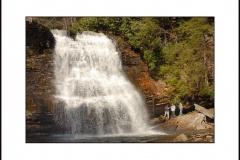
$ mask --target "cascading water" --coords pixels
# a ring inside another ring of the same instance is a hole
[[[56,96],[63,102],[57,107],[56,120],[60,126],[64,127],[69,133],[78,134],[95,134],[99,135],[108,134],[139,133],[144,132],[147,128],[148,115],[145,107],[145,103],[140,95],[132,84],[128,81],[123,72],[119,54],[113,41],[103,34],[91,32],[84,32],[76,36],[75,41],[67,36],[67,31],[51,30],[56,40],[55,53],[55,74]]]

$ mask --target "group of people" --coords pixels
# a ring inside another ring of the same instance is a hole
[[[165,109],[164,118],[165,116],[168,120],[169,118],[169,109],[171,109],[172,117],[175,117],[175,114],[176,106],[172,103],[170,107],[167,105],[165,106],[164,111]],[[183,107],[181,103],[179,103],[179,110],[180,110],[179,114],[181,117],[182,113]]]

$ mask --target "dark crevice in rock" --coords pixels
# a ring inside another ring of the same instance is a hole
[[[40,54],[44,53],[45,50],[50,49],[54,49],[55,44],[55,40],[52,33],[51,33],[50,29],[40,24],[35,21],[26,21],[26,44],[27,54]]]

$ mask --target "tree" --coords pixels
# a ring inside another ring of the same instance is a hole
[[[212,24],[209,24],[207,18],[191,18],[190,20],[186,21],[181,25],[175,29],[178,38],[178,42],[171,42],[167,43],[167,45],[162,51],[164,59],[164,64],[160,65],[159,69],[159,73],[168,84],[175,89],[174,92],[175,96],[183,97],[196,95],[199,96],[209,96],[213,99],[213,83],[211,84],[208,83],[208,68],[206,64],[206,60],[214,56],[214,53],[212,49],[208,47],[208,45],[204,39],[205,35],[213,34],[214,29]]]

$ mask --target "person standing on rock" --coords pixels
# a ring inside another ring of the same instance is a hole
[[[172,117],[172,118],[175,117],[175,112],[176,106],[172,103],[171,107]]]
[[[165,112],[164,114],[164,118],[167,117],[165,118],[169,119],[169,106],[167,104],[164,108]]]
[[[181,101],[179,104],[179,110],[180,110],[179,114],[181,117],[183,108]]]

